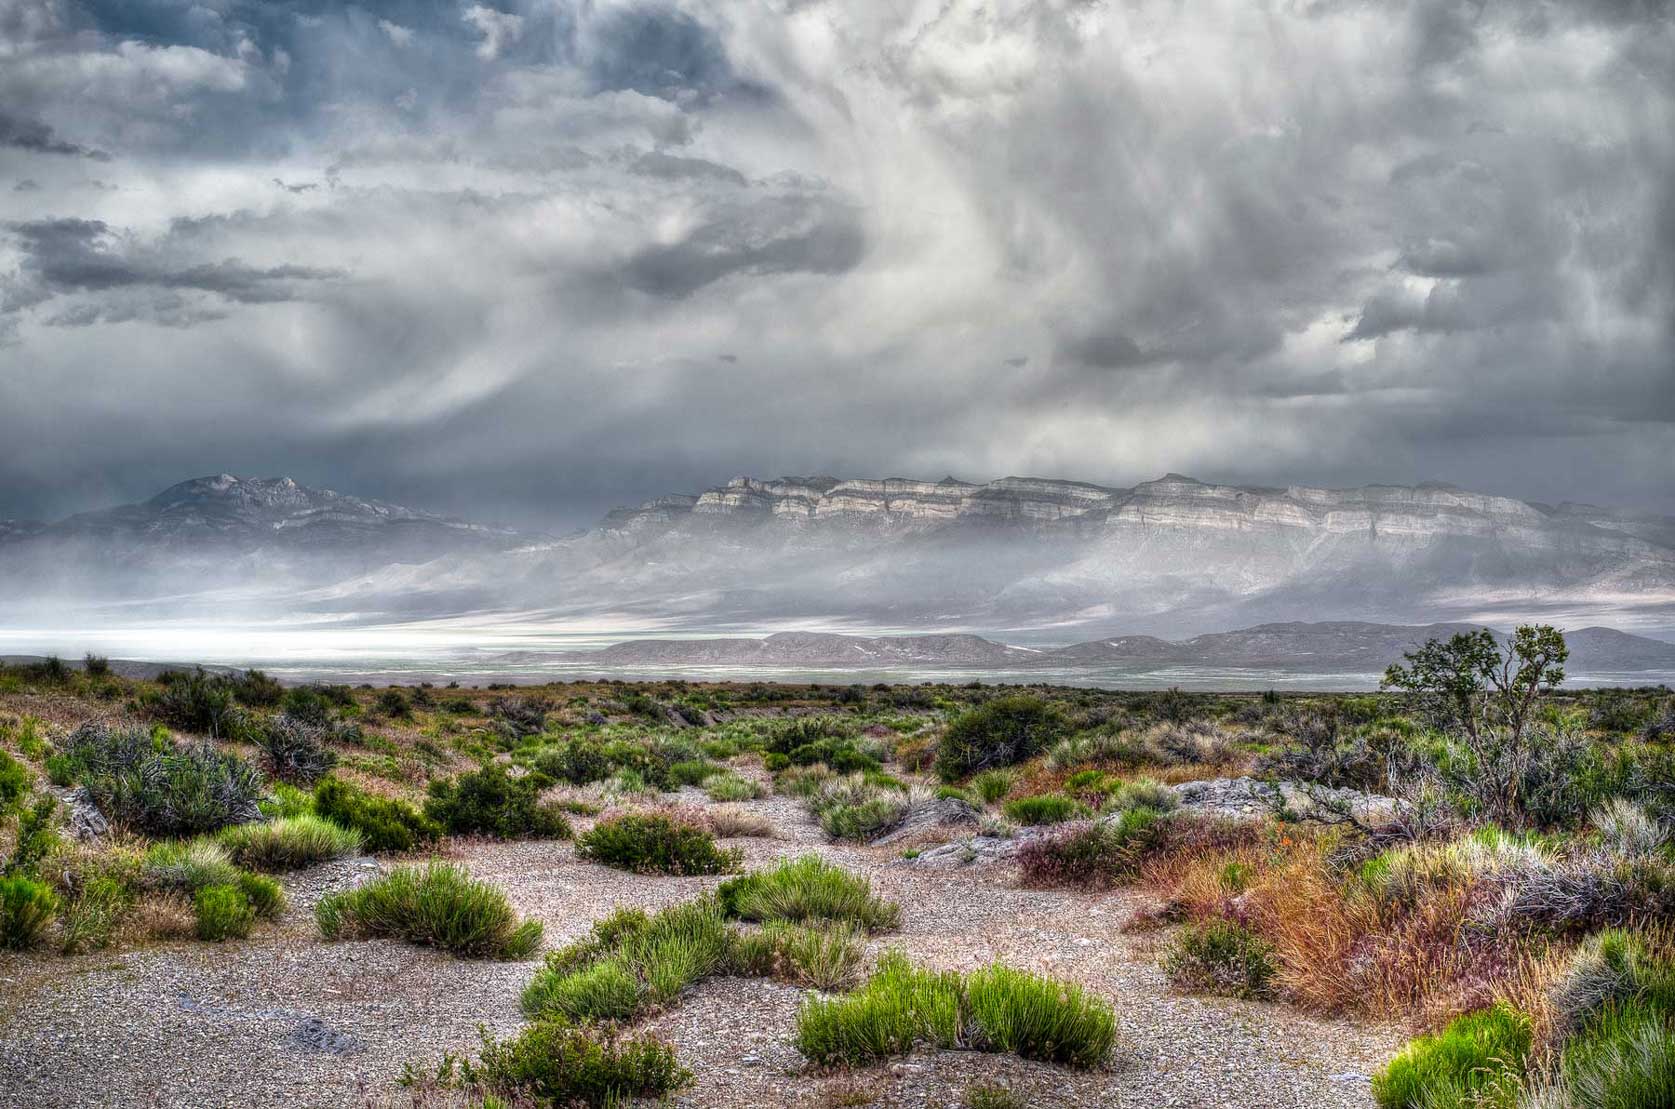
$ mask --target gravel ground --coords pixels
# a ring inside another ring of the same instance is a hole
[[[1005,1056],[960,1052],[921,1053],[888,1066],[837,1077],[806,1074],[790,1041],[800,990],[771,982],[722,979],[706,982],[648,1026],[669,1038],[699,1078],[675,1103],[695,1107],[874,1105],[958,1106],[963,1088],[978,1080],[1007,1084],[1033,1105],[1261,1108],[1371,1106],[1367,1075],[1399,1045],[1398,1030],[1310,1019],[1281,1006],[1186,997],[1169,992],[1145,938],[1119,930],[1139,902],[1133,894],[1090,895],[1015,889],[1007,866],[938,871],[906,865],[897,850],[827,845],[794,800],[773,797],[750,806],[774,820],[780,838],[734,840],[752,867],[807,848],[871,875],[878,890],[904,904],[904,927],[872,947],[899,946],[927,965],[964,970],[998,959],[1072,979],[1115,1002],[1121,1025],[1121,1050],[1111,1070],[1087,1075]],[[385,1099],[405,1062],[429,1063],[476,1046],[478,1025],[503,1036],[521,1025],[516,1000],[536,964],[470,962],[391,942],[323,944],[312,938],[311,907],[322,891],[354,883],[376,864],[358,859],[289,877],[290,907],[282,923],[238,944],[181,943],[78,957],[0,955],[0,1103],[39,1106],[345,1106]],[[595,919],[620,906],[660,908],[713,886],[717,879],[640,877],[578,862],[569,843],[463,844],[453,854],[478,876],[502,884],[520,910],[543,919],[552,946],[583,935]],[[322,1050],[322,1040],[349,1051]]]

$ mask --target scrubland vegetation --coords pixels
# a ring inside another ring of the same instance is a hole
[[[262,676],[180,672],[149,682],[60,665],[0,668],[0,944],[39,959],[162,942],[239,944],[287,927],[314,944],[393,939],[469,959],[530,960],[521,1031],[444,1060],[411,1060],[412,1096],[452,1104],[604,1105],[672,1095],[698,1081],[673,1042],[645,1027],[679,1009],[703,983],[766,979],[808,992],[780,1033],[815,1075],[856,1071],[912,1051],[980,1051],[1083,1072],[1109,1066],[1120,1046],[1122,1000],[1018,965],[937,965],[897,945],[917,906],[876,889],[875,875],[938,865],[994,867],[995,881],[1130,906],[1127,929],[1157,933],[1157,968],[1176,991],[1407,1027],[1414,1038],[1377,1073],[1366,1096],[1384,1109],[1666,1106],[1675,1098],[1675,695],[1666,690],[1562,691],[1563,639],[1532,627],[1505,649],[1478,636],[1427,645],[1392,670],[1381,694],[1203,695],[932,685],[900,687],[573,683],[526,689],[285,687]],[[701,882],[651,911],[629,907],[593,920],[581,938],[541,951],[559,917],[529,914],[460,860],[466,845],[547,852],[648,883]],[[794,813],[824,849],[863,852],[882,869],[855,870],[798,847],[769,862],[740,846],[782,834],[766,811]],[[282,882],[350,859],[375,861],[293,908]],[[970,1105],[1020,1104],[1007,1089],[973,1084]]]

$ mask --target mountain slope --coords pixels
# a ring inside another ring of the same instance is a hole
[[[863,670],[910,666],[1007,671],[1101,669],[1146,670],[1169,667],[1310,671],[1325,674],[1378,673],[1423,642],[1475,628],[1470,623],[1400,626],[1358,622],[1289,623],[1263,625],[1172,642],[1147,636],[1120,637],[1053,648],[1021,649],[971,635],[941,636],[859,637],[830,634],[782,633],[763,638],[632,640],[595,651],[570,653],[561,657],[580,666],[621,667],[810,667]],[[1566,633],[1571,656],[1567,667],[1572,674],[1675,671],[1675,645],[1596,626]]]
[[[121,602],[152,597],[169,614],[231,589],[245,613],[279,605],[287,615],[378,622],[497,610],[541,621],[746,632],[773,625],[992,633],[1025,645],[1081,640],[1096,655],[1103,636],[1189,635],[1267,623],[1363,620],[1399,625],[1468,620],[1503,625],[1535,616],[1566,625],[1675,628],[1675,527],[1665,518],[1585,506],[1546,506],[1439,485],[1280,489],[1215,485],[1173,474],[1129,488],[1015,476],[986,483],[829,477],[740,478],[697,494],[674,494],[610,513],[595,529],[562,539],[522,535],[275,479],[203,478],[178,485],[141,504],[83,514],[55,524],[0,529],[0,582],[50,608],[56,598],[90,594]],[[1169,651],[1134,638],[1134,650]]]

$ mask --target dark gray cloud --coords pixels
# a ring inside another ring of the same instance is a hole
[[[191,311],[178,294],[192,291],[239,304],[268,304],[297,299],[306,285],[343,278],[341,270],[289,264],[258,267],[230,258],[212,261],[183,259],[178,234],[148,245],[97,220],[65,218],[11,223],[4,226],[21,248],[22,261],[14,278],[0,288],[0,312],[21,310],[78,293],[122,293],[121,300],[105,307],[95,303],[70,306],[46,318],[50,326],[87,326],[99,322],[125,322],[150,316],[175,327],[226,315],[214,310]],[[164,293],[152,301],[154,311],[144,312],[134,291]]]
[[[1664,0],[1497,6],[1448,0],[1064,4],[1048,1],[738,5],[705,0],[0,0],[0,180],[11,182],[0,244],[0,515],[55,515],[208,471],[280,473],[359,492],[549,528],[578,525],[612,504],[754,472],[1034,473],[1124,484],[1171,470],[1259,484],[1442,480],[1514,495],[1675,509],[1675,15]]]
[[[56,136],[52,128],[39,121],[18,117],[0,110],[0,147],[9,147],[33,153],[66,155],[107,162],[110,156],[105,152],[64,141]]]

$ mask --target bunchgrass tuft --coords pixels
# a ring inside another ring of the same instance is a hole
[[[900,905],[874,895],[869,880],[810,854],[766,870],[756,871],[724,882],[716,892],[727,915],[748,921],[823,922],[844,922],[870,932],[891,931],[900,924]]]
[[[855,982],[864,947],[861,932],[851,925],[840,923],[813,928],[774,920],[757,931],[737,935],[733,945],[733,964],[740,973],[750,976],[771,977],[827,992],[846,988]]]
[[[1235,921],[1216,919],[1205,922],[1188,924],[1173,938],[1162,960],[1162,966],[1171,983],[1184,990],[1247,999],[1263,999],[1270,996],[1276,968],[1271,945]]]
[[[241,825],[223,830],[216,838],[237,865],[261,871],[276,872],[298,869],[353,855],[361,848],[362,838],[359,833],[317,816],[307,815],[277,819],[269,823]]]
[[[544,928],[538,920],[519,921],[504,893],[493,885],[472,878],[461,866],[434,862],[422,867],[402,867],[356,888],[322,897],[315,910],[320,931],[327,939],[389,937],[424,946],[433,946],[464,957],[520,960],[539,948]]]
[[[609,1030],[573,1027],[554,1022],[538,1022],[525,1027],[514,1038],[497,1042],[485,1033],[480,1065],[467,1068],[467,1079],[522,1105],[620,1107],[639,1099],[661,1101],[691,1083],[692,1073],[680,1065],[672,1046],[652,1036],[620,1037]],[[486,1098],[476,1104],[506,1105],[498,1098]]]
[[[966,977],[965,994],[974,1043],[988,1050],[1010,1052],[1024,1058],[1089,1069],[1108,1060],[1116,1040],[1116,1018],[1109,1004],[1084,992],[1080,987],[995,963]]]
[[[724,873],[736,869],[742,856],[739,850],[718,848],[708,830],[660,813],[630,813],[603,819],[579,839],[577,855],[582,859],[619,869],[644,874],[696,875]]]
[[[1088,808],[1069,796],[1046,794],[1020,798],[1006,802],[1002,810],[1007,818],[1022,825],[1033,826],[1060,823],[1090,815]]]
[[[26,950],[37,946],[44,941],[47,928],[58,911],[59,903],[51,888],[43,882],[22,876],[0,878],[0,948],[11,950]]]
[[[689,987],[726,967],[732,940],[716,900],[706,897],[667,908],[651,917],[635,910],[623,910],[598,922],[587,938],[550,954],[521,997],[524,1010],[531,1018],[576,1021],[628,1021],[671,1002]]]
[[[1373,1093],[1381,1109],[1428,1109],[1432,1106],[1470,1106],[1476,1095],[1517,1082],[1523,1072],[1532,1041],[1530,1021],[1525,1015],[1502,1003],[1492,1008],[1460,1016],[1440,1032],[1414,1040],[1373,1078]]]
[[[865,1065],[912,1051],[918,1045],[1008,1052],[1085,1069],[1107,1061],[1116,1041],[1116,1018],[1110,1006],[1073,985],[996,964],[965,977],[953,972],[934,972],[914,967],[899,951],[890,951],[864,985],[844,997],[807,999],[799,1013],[796,1046],[806,1058],[821,1066]]]
[[[861,988],[848,995],[830,998],[809,996],[798,1013],[795,1044],[805,1057],[820,1066],[863,1066],[910,1052],[920,1044],[949,1049],[959,1045],[961,1028],[961,979],[957,973],[928,971],[913,966],[900,951],[889,951],[883,957],[874,973]]]
[[[209,941],[244,938],[249,935],[257,914],[250,901],[237,885],[217,884],[203,886],[194,894],[193,904],[196,920],[196,934],[199,939]]]

